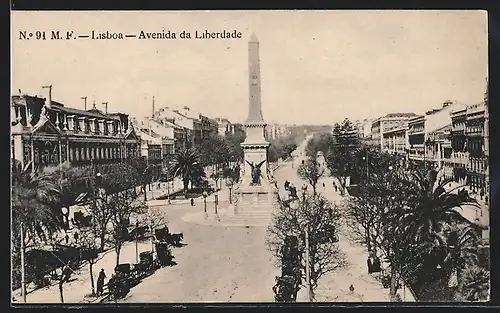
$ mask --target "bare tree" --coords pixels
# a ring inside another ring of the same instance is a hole
[[[95,289],[93,270],[93,267],[104,255],[99,256],[99,249],[100,247],[95,238],[100,234],[94,231],[98,228],[92,227],[80,229],[80,235],[79,244],[81,251],[82,260],[88,261],[89,266],[89,270],[91,282],[91,296],[96,296]]]
[[[273,216],[272,222],[268,229],[267,238],[266,240],[268,247],[273,254],[277,265],[281,266],[283,262],[282,247],[287,236],[292,235],[299,237],[299,253],[304,256],[305,248],[305,241],[304,230],[307,229],[309,237],[310,277],[310,282],[311,292],[314,298],[314,290],[318,285],[319,279],[325,274],[339,269],[343,267],[347,264],[344,254],[338,247],[338,239],[337,235],[338,223],[340,216],[338,208],[321,195],[318,194],[314,195],[307,195],[292,202],[286,203],[279,202],[278,207]],[[302,259],[301,267],[303,280],[305,283],[306,261]]]
[[[70,277],[74,270],[71,266],[71,264],[66,264],[65,266],[61,268],[61,273],[59,276],[58,289],[59,287],[60,297],[61,303],[64,303],[63,284],[69,281]]]
[[[145,210],[140,211],[137,214],[137,221],[139,225],[144,226],[148,226],[150,232],[150,236],[153,237],[155,229],[163,228],[168,225],[168,220],[163,212],[157,207],[152,207]]]
[[[119,265],[120,255],[121,249],[124,243],[128,238],[128,228],[131,215],[143,213],[147,207],[145,202],[137,198],[136,195],[135,190],[129,189],[110,195],[107,204],[109,210],[113,212],[112,216],[113,230],[112,236],[114,247],[116,254],[116,265]]]
[[[108,233],[108,226],[114,213],[112,207],[109,203],[110,197],[102,190],[96,190],[96,195],[91,206],[89,206],[90,210],[93,220],[93,228],[97,238],[99,238],[99,251],[104,251],[106,242],[106,236]]]
[[[316,186],[320,178],[324,175],[325,171],[318,161],[316,156],[312,156],[307,159],[303,164],[301,164],[297,170],[297,173],[302,179],[307,180],[313,189],[313,193],[316,194]]]
[[[354,238],[353,239],[361,240],[366,245],[368,250],[376,249],[376,245],[374,243],[380,235],[382,231],[382,219],[384,212],[384,208],[380,205],[376,205],[381,202],[377,199],[375,194],[373,197],[350,197],[348,201],[344,201],[343,205],[345,209],[346,221],[349,227],[350,233]]]

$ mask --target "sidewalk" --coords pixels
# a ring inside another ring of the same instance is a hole
[[[91,289],[90,272],[88,263],[84,263],[81,268],[75,271],[71,276],[69,281],[63,285],[64,303],[89,303],[98,299],[89,297],[91,293]],[[57,282],[53,281],[50,286],[41,289],[33,290],[33,286],[28,286],[27,303],[48,304],[57,303],[61,303],[60,299],[60,295]],[[116,252],[112,249],[100,254],[101,259],[93,265],[94,283],[96,284],[98,275],[101,268],[104,269],[107,277],[105,284],[112,277],[116,263]],[[120,263],[136,263],[136,246],[135,242],[130,242],[123,245],[120,255]],[[151,251],[152,246],[150,241],[137,243],[138,253],[146,251]],[[17,300],[13,303],[22,303],[21,290],[19,289],[13,292],[13,297]]]
[[[464,205],[460,207],[463,209],[456,209],[461,215],[472,223],[477,224],[481,226],[486,226],[489,228],[490,223],[489,218],[489,205],[485,203],[484,196],[481,200],[480,195],[472,193],[470,186],[465,186],[456,182],[451,182],[445,186],[445,190],[448,191],[453,190],[453,193],[457,193],[459,189],[464,189],[468,191],[470,196],[478,201],[479,208],[473,205]]]
[[[357,243],[350,240],[344,233],[349,230],[344,228],[339,231],[339,249],[344,253],[348,263],[346,267],[333,272],[328,273],[320,279],[319,285],[316,291],[316,301],[321,302],[329,301],[340,302],[390,302],[389,289],[385,289],[373,274],[368,274],[366,264],[368,253],[365,247]],[[319,187],[324,181],[326,188],[318,188],[318,192],[322,194],[329,200],[340,206],[344,198],[339,193],[334,191],[332,185],[332,178],[323,178],[318,184]],[[353,293],[348,290],[351,283],[355,289]]]

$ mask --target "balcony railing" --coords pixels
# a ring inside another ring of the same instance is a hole
[[[473,130],[467,130],[466,133],[466,135],[471,136],[475,136],[484,137],[485,135],[485,134],[484,130],[479,131]]]

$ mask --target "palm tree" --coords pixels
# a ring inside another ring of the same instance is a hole
[[[450,190],[446,191],[445,186],[452,180],[443,180],[440,182],[436,182],[436,178],[430,170],[426,175],[422,175],[422,171],[412,171],[409,178],[412,182],[408,195],[407,206],[402,210],[396,212],[396,219],[394,222],[402,226],[406,237],[409,233],[414,238],[416,242],[429,241],[440,241],[437,235],[445,223],[451,225],[457,222],[468,225],[473,224],[459,213],[458,209],[465,205],[479,206],[477,201],[465,194],[457,194]]]
[[[56,208],[59,207],[62,212],[62,208],[66,208],[65,218],[66,218],[65,224],[67,225],[68,219],[70,212],[70,207],[76,204],[75,202],[82,192],[90,192],[90,188],[84,184],[91,176],[92,178],[91,168],[83,167],[71,167],[68,161],[55,167],[46,167],[43,169],[44,173],[53,176],[55,186],[59,192],[54,204]]]
[[[443,225],[452,225],[456,223],[466,225],[472,225],[472,223],[462,216],[458,210],[464,205],[478,206],[476,201],[467,195],[453,193],[453,190],[445,191],[444,187],[451,181],[447,180],[439,181],[435,172],[416,168],[409,171],[400,168],[394,171],[400,186],[396,195],[398,205],[390,209],[384,217],[385,231],[384,237],[395,243],[396,250],[403,249],[404,251],[413,250],[403,258],[397,255],[399,251],[395,251],[395,258],[394,262],[407,278],[411,278],[414,282],[426,280],[432,276],[434,269],[445,266],[444,261],[450,249],[444,238],[440,235]],[[452,254],[447,261],[450,269],[456,269],[460,262],[460,254]],[[469,238],[470,232],[465,232],[463,239],[467,242],[465,238]],[[459,253],[467,254],[465,249]],[[451,270],[446,273],[451,275]]]
[[[456,300],[475,301],[488,301],[490,296],[490,273],[487,269],[477,266],[470,266],[464,273],[463,278],[459,286],[459,290],[456,296]]]
[[[20,161],[16,160],[12,160],[12,200],[11,204],[12,210],[12,222],[13,257],[20,251],[21,257],[21,273],[24,273],[24,257],[27,245],[31,242],[35,242],[37,238],[45,241],[55,232],[61,229],[60,208],[53,204],[56,203],[59,195],[59,191],[56,187],[52,175],[34,169],[31,161],[23,167]],[[23,275],[21,278],[21,284],[23,295],[26,296],[26,288]]]
[[[479,263],[479,253],[478,249],[479,239],[474,228],[468,225],[463,224],[461,225],[453,225],[453,227],[446,236],[445,257],[443,261],[443,268],[447,271],[448,277],[453,273],[456,273],[457,283],[460,284],[463,271],[472,266],[477,266]]]
[[[187,199],[187,194],[189,182],[193,183],[198,181],[205,176],[204,168],[200,162],[198,157],[195,152],[189,150],[185,150],[178,153],[174,156],[173,162],[169,170],[173,177],[179,177],[183,182],[185,196]]]
[[[50,235],[55,231],[60,230],[61,224],[60,208],[55,204],[59,201],[60,191],[57,187],[53,175],[37,170],[32,170],[30,161],[24,168],[18,160],[14,160],[12,172],[12,219],[14,232],[19,231],[19,227],[22,221],[24,228],[24,234],[17,233],[17,235],[29,235],[31,240],[37,237],[41,239],[45,239],[47,234]]]

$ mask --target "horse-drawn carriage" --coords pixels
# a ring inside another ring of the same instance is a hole
[[[89,227],[91,224],[92,216],[90,215],[84,215],[84,213],[80,211],[76,211],[75,213],[74,211],[74,216],[73,218],[74,222],[77,227]]]
[[[158,260],[153,258],[153,252],[148,251],[140,253],[139,258],[139,263],[134,264],[131,275],[134,280],[138,280],[150,275],[157,269],[159,264]]]
[[[133,280],[131,276],[131,264],[120,264],[115,267],[114,273],[108,282],[108,289],[113,299],[120,299],[126,296],[132,286]]]

